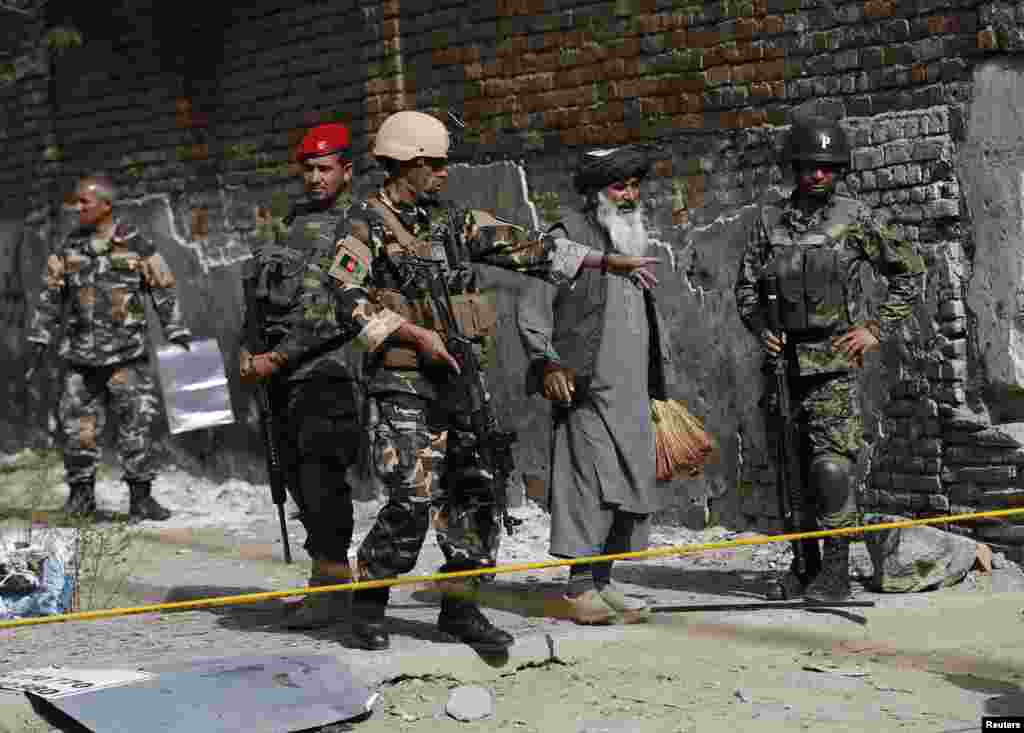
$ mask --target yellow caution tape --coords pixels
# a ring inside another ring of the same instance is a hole
[[[84,621],[161,612],[250,604],[310,594],[378,588],[518,572],[607,561],[638,559],[691,554],[707,551],[836,536],[842,536],[917,526],[958,522],[980,519],[1006,517],[1024,514],[1024,507],[892,522],[837,529],[767,536],[758,536],[728,541],[676,546],[616,554],[505,565],[421,576],[413,576],[361,581],[352,583],[235,595],[132,607],[97,610],[5,621],[0,621],[0,629],[75,621]]]

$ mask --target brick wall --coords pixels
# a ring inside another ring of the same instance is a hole
[[[119,0],[100,18],[75,13],[71,4],[44,3],[8,56],[18,73],[0,77],[0,109],[5,117],[0,185],[7,212],[44,240],[61,229],[60,201],[76,175],[98,166],[113,173],[134,202],[159,202],[169,220],[167,242],[180,269],[194,327],[233,348],[230,317],[209,319],[210,304],[233,288],[260,210],[281,209],[298,189],[288,154],[308,126],[324,121],[347,120],[356,134],[363,185],[373,180],[366,154],[370,134],[392,110],[411,108],[457,112],[466,123],[454,156],[472,165],[507,159],[524,164],[530,194],[542,222],[550,223],[575,202],[566,170],[582,146],[649,140],[660,144],[660,159],[650,183],[652,232],[666,259],[663,297],[680,341],[689,402],[723,439],[723,462],[685,490],[693,497],[708,496],[724,521],[765,523],[773,516],[772,473],[757,409],[756,347],[742,330],[730,297],[743,228],[758,204],[786,195],[786,172],[774,161],[786,126],[797,108],[843,117],[854,139],[853,167],[845,183],[920,246],[930,266],[927,291],[902,348],[892,347],[866,373],[872,475],[862,497],[867,508],[908,513],[942,512],[952,507],[1008,503],[1013,496],[976,488],[1014,484],[1006,455],[966,451],[966,437],[992,429],[979,406],[984,370],[973,355],[962,284],[971,274],[970,220],[963,208],[958,163],[975,69],[990,59],[1007,57],[1024,45],[1022,5],[958,0],[819,2],[815,0],[616,0],[610,3],[563,0],[389,0],[324,4],[267,2],[205,7],[203,13],[136,0]],[[55,55],[44,41],[47,28],[65,22],[81,25],[84,45]],[[36,249],[18,245],[19,272],[31,272],[43,262]]]

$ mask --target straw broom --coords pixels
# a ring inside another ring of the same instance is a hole
[[[663,481],[679,478],[694,478],[701,474],[704,466],[712,457],[716,449],[715,440],[705,431],[702,421],[690,413],[684,403],[674,400],[663,401],[651,400],[651,411],[656,437],[656,478]]]

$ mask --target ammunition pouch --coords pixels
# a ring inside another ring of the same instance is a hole
[[[475,290],[450,296],[453,317],[463,336],[472,339],[490,336],[495,333],[497,326],[497,308],[492,298],[487,294]],[[412,300],[399,291],[390,289],[377,289],[370,295],[376,303],[397,313],[416,325],[439,332],[443,338],[449,337],[430,297],[425,297]],[[419,369],[417,350],[402,346],[389,347],[382,356],[381,365],[386,368],[397,369]]]
[[[256,286],[254,292],[256,297],[265,301],[275,308],[287,308],[296,302],[302,283],[302,276],[306,261],[305,256],[296,250],[280,246],[268,246],[260,249],[256,256]]]

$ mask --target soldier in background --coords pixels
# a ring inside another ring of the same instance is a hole
[[[491,565],[490,543],[497,530],[491,500],[469,480],[476,462],[472,433],[451,391],[451,377],[459,368],[434,323],[422,263],[433,259],[445,271],[445,280],[465,336],[480,337],[493,331],[495,314],[472,296],[478,284],[470,262],[481,262],[556,282],[572,280],[582,267],[606,269],[617,276],[633,274],[647,288],[656,281],[646,268],[655,258],[610,255],[537,232],[528,232],[487,214],[440,203],[438,196],[448,176],[449,134],[440,120],[421,112],[402,111],[383,121],[372,151],[389,175],[382,187],[352,209],[346,228],[339,233],[337,256],[325,288],[336,309],[337,322],[355,334],[353,344],[367,355],[368,422],[363,428],[373,431],[372,470],[389,497],[358,553],[359,579],[389,578],[413,570],[432,519],[445,560],[444,571],[475,569]],[[476,580],[444,589],[438,627],[481,652],[500,653],[514,642],[510,635],[492,625],[475,604]],[[353,595],[353,630],[365,648],[386,649],[390,642],[383,621],[390,588],[359,590]],[[446,455],[443,466],[434,464],[432,446]]]
[[[330,267],[334,257],[334,232],[346,217],[353,164],[345,157],[350,144],[349,130],[342,124],[324,124],[309,131],[297,151],[307,195],[284,217],[265,221],[260,232],[262,242],[247,265],[243,283],[246,306],[240,368],[243,381],[269,379],[270,403],[283,445],[279,447],[289,490],[300,511],[299,518],[308,533],[305,547],[312,559],[310,586],[337,585],[351,580],[348,553],[353,531],[352,492],[345,475],[359,444],[360,397],[358,379],[360,354],[353,355],[351,348],[330,343],[340,332],[330,307],[317,312],[321,328],[314,334],[294,328],[304,318],[304,286],[311,278],[314,282]],[[347,615],[348,593],[312,594],[284,624],[290,628],[310,628],[330,624]]]
[[[855,468],[864,445],[859,378],[855,370],[862,367],[864,355],[878,348],[881,341],[896,336],[904,320],[911,315],[925,264],[912,245],[881,224],[865,203],[835,193],[835,183],[849,164],[850,152],[846,134],[836,122],[812,116],[795,122],[790,133],[787,152],[798,184],[789,201],[780,206],[765,206],[749,234],[735,289],[740,318],[764,346],[768,361],[785,352],[792,367],[789,380],[792,410],[800,422],[803,444],[805,495],[810,504],[798,512],[816,519],[824,530],[854,526],[857,517]],[[848,574],[849,538],[826,537],[822,556],[816,540],[803,540],[807,571],[799,577],[792,568],[769,592],[771,598],[803,597],[816,602],[839,602],[851,596]],[[759,283],[766,274],[777,278],[784,334],[772,333]],[[869,268],[888,280],[888,298],[871,314],[861,283],[862,268]]]
[[[65,328],[58,355],[66,361],[59,407],[66,477],[71,492],[63,510],[71,514],[90,515],[96,511],[95,481],[100,439],[110,410],[118,420],[117,449],[130,495],[130,517],[137,519],[167,520],[171,513],[151,496],[154,476],[152,423],[159,412],[155,381],[150,369],[145,298],[151,299],[167,340],[187,349],[191,333],[184,323],[174,288],[176,279],[160,254],[131,224],[114,218],[113,209],[118,194],[110,178],[94,174],[79,181],[75,194],[79,222],[57,251],[48,257],[42,290],[31,323],[28,339],[33,346],[32,362],[25,379],[31,381],[61,325]]]

